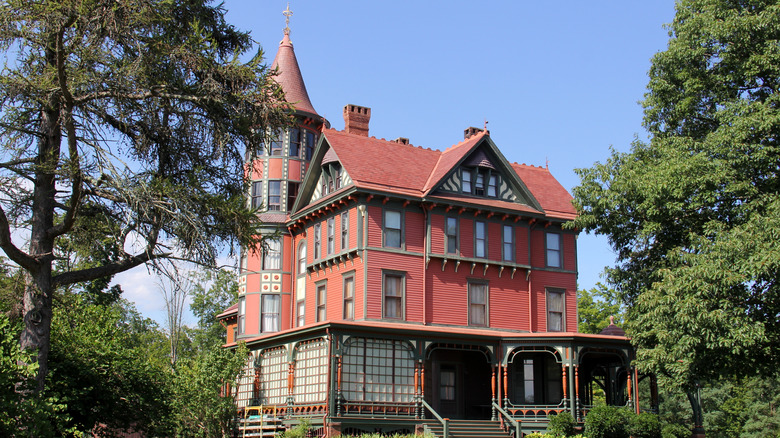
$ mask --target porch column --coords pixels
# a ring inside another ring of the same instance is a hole
[[[505,366],[503,370],[503,393],[505,404],[504,402],[504,407],[508,406],[509,405],[508,392],[508,377],[507,366]]]
[[[491,420],[494,421],[496,420],[496,410],[494,405],[497,400],[496,393],[496,389],[497,384],[496,375],[498,364],[496,364],[492,367],[491,378],[491,390],[492,394],[491,399]]]
[[[633,406],[632,395],[632,387],[633,373],[630,366],[627,369],[627,390],[626,388],[627,396],[627,405],[629,408]]]
[[[567,362],[562,365],[562,387],[563,391],[564,409],[568,409],[569,405],[568,394],[567,368],[570,366]]]
[[[415,418],[419,419],[421,414],[421,408],[422,404],[419,392],[419,371],[420,363],[416,361],[414,371],[414,398],[415,408],[414,406],[415,414]]]
[[[575,379],[575,413],[574,417],[578,422],[582,422],[582,415],[580,398],[579,393],[579,372],[578,374],[579,365],[574,365]]]
[[[342,416],[342,356],[338,354],[336,358],[337,360],[337,376],[336,407],[336,415]]]

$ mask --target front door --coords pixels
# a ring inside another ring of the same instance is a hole
[[[458,398],[460,391],[457,391],[458,386],[456,382],[458,381],[458,369],[457,365],[451,364],[441,364],[439,374],[439,399],[440,403],[439,412],[443,417],[452,418],[457,418],[460,416]]]
[[[489,419],[491,411],[491,368],[484,353],[480,351],[451,349],[438,349],[431,354],[431,359],[426,367],[432,374],[432,391],[426,394],[426,398],[433,408],[443,417],[453,419]]]

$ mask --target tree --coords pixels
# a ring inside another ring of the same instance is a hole
[[[8,59],[0,79],[0,138],[3,153],[0,162],[0,248],[26,275],[23,309],[24,327],[19,341],[24,349],[37,351],[37,389],[43,389],[49,355],[53,292],[60,286],[107,277],[145,263],[173,256],[211,265],[223,244],[238,243],[245,247],[258,247],[258,219],[245,204],[244,153],[254,154],[263,136],[288,122],[283,93],[262,62],[262,51],[245,63],[238,59],[252,47],[250,37],[225,22],[223,6],[212,6],[208,0],[93,0],[63,0],[34,2],[10,0],[0,4],[0,48]],[[73,255],[58,252],[58,241],[66,238],[79,242],[84,253],[105,255],[86,268],[60,262]]]
[[[578,331],[582,333],[598,334],[610,324],[610,317],[614,317],[614,323],[620,327],[623,323],[623,313],[618,299],[614,290],[608,288],[600,282],[595,287],[588,290],[582,290],[578,291],[578,304],[577,308],[578,324]]]
[[[222,345],[227,341],[225,328],[217,321],[217,316],[238,300],[238,285],[236,272],[226,269],[220,269],[215,271],[205,271],[197,276],[192,296],[192,301],[190,307],[192,312],[198,319],[198,326],[192,333],[193,340],[196,349],[207,351],[214,345]]]
[[[607,161],[579,171],[582,184],[573,191],[580,216],[573,225],[590,232],[606,235],[617,254],[619,264],[608,271],[608,279],[627,306],[626,329],[637,349],[637,358],[643,370],[655,372],[663,385],[692,390],[699,381],[714,380],[720,376],[771,375],[778,366],[780,355],[780,148],[780,5],[775,1],[745,1],[685,0],[678,2],[667,49],[653,57],[644,109],[650,143],[636,141],[628,153],[613,151]]]

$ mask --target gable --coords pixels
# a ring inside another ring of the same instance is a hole
[[[309,168],[302,184],[302,188],[293,207],[294,212],[305,206],[310,204],[352,185],[353,181],[335,150],[323,134],[315,149]]]

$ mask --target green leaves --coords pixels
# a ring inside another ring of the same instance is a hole
[[[744,4],[706,0],[679,1],[668,48],[654,57],[645,102],[645,125],[652,135],[650,143],[635,142],[629,153],[612,152],[607,161],[579,171],[582,182],[574,191],[575,203],[581,215],[572,225],[607,236],[617,255],[618,265],[606,271],[608,280],[628,308],[626,328],[634,339],[641,368],[658,373],[663,383],[692,388],[696,380],[730,373],[743,374],[749,370],[768,371],[777,366],[780,307],[778,303],[778,243],[780,204],[780,96],[780,5],[773,1],[755,1]]]

